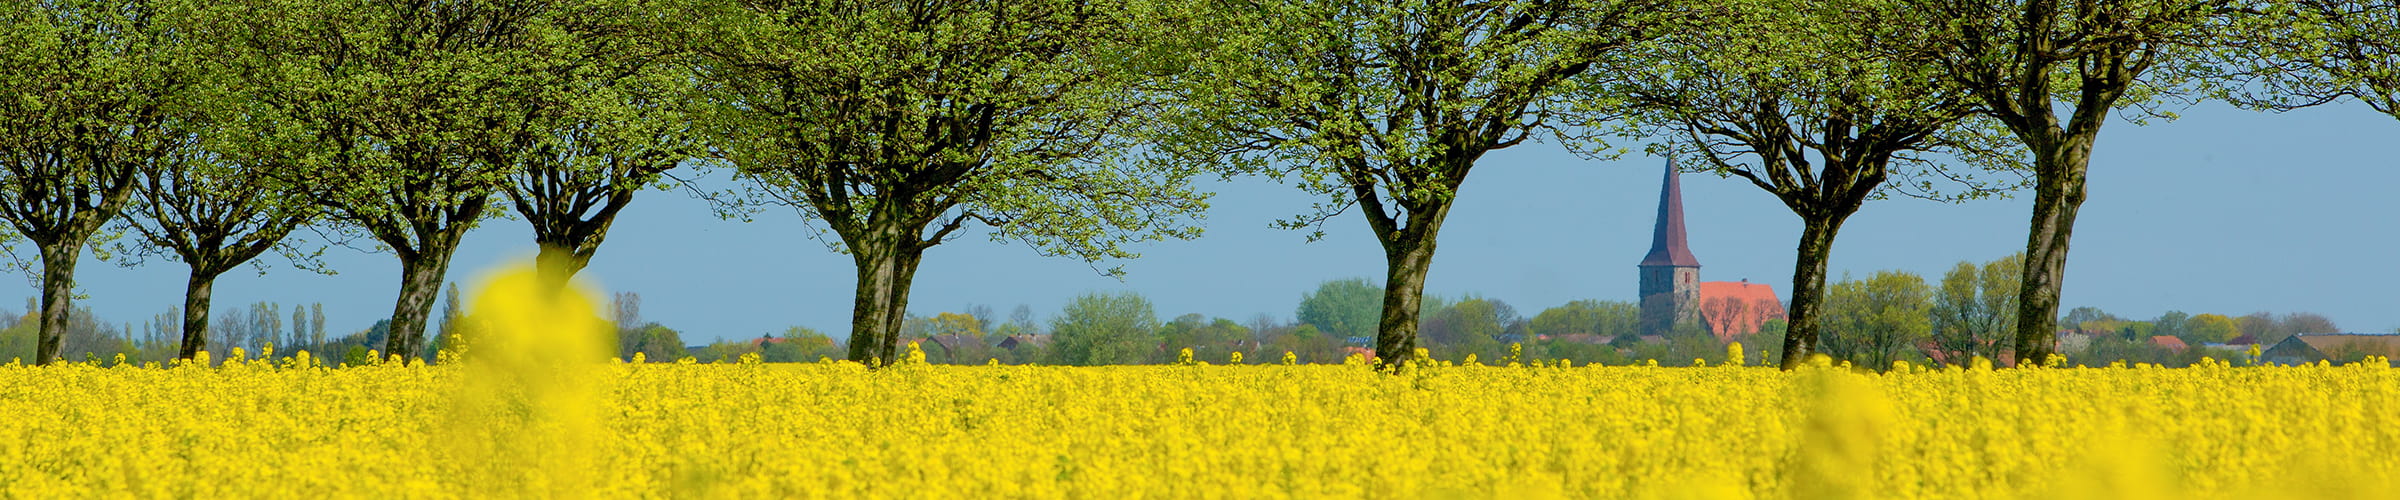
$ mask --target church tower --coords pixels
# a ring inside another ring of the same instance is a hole
[[[1698,262],[1687,247],[1678,176],[1675,162],[1669,158],[1663,183],[1652,248],[1640,264],[1640,332],[1644,335],[1662,335],[1671,330],[1676,323],[1694,318],[1699,300]]]

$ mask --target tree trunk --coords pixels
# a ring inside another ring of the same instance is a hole
[[[543,242],[537,255],[537,273],[543,283],[556,287],[564,285],[587,266],[594,253],[590,250],[597,245],[581,245],[569,246]]]
[[[899,228],[879,228],[865,238],[854,239],[850,247],[857,270],[852,329],[849,344],[849,360],[883,367],[897,362],[899,338],[907,313],[908,296],[916,268],[922,256],[923,248],[910,234]]]
[[[1780,365],[1783,370],[1796,369],[1811,354],[1817,351],[1822,329],[1820,317],[1831,246],[1847,215],[1827,217],[1804,217],[1804,230],[1797,247],[1790,308],[1787,317],[1787,328]]]
[[[400,294],[392,316],[384,356],[400,355],[405,359],[416,359],[423,346],[423,337],[428,317],[446,275],[453,248],[429,246],[414,256],[403,258]]]
[[[73,283],[75,270],[84,238],[64,237],[45,242],[37,242],[43,265],[40,326],[35,357],[35,365],[47,365],[59,357],[70,318]]]
[[[1387,260],[1387,273],[1384,297],[1376,342],[1377,360],[1388,366],[1394,366],[1412,356],[1418,345],[1417,341],[1424,283],[1436,246],[1433,238],[1429,235],[1417,238],[1397,238],[1386,244]]]
[[[2089,136],[2052,141],[2046,147],[2036,146],[2037,181],[2033,215],[2030,224],[2020,293],[2015,348],[2016,366],[2039,366],[2055,352],[2056,321],[2071,233],[2080,205],[2085,199],[2085,184],[2091,141]]]
[[[189,360],[195,357],[198,352],[205,350],[213,296],[213,282],[217,274],[202,271],[199,265],[194,265],[187,282],[187,290],[184,306],[182,337],[177,358]]]

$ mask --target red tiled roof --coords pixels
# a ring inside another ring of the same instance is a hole
[[[2150,341],[2153,345],[2180,352],[2189,348],[2188,344],[2179,338],[2171,336],[2151,336]]]
[[[1757,332],[1766,320],[1784,318],[1787,312],[1771,285],[1744,282],[1703,282],[1699,284],[1699,300],[1696,306],[1708,329],[1721,340]]]
[[[2232,339],[2225,343],[2228,345],[2254,345],[2259,343],[2255,336],[2247,334],[2243,334]]]

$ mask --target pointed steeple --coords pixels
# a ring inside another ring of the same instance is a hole
[[[1640,265],[1652,266],[1699,267],[1696,259],[1689,251],[1686,239],[1677,167],[1671,157],[1667,164],[1660,200],[1660,205],[1655,228],[1653,246]]]

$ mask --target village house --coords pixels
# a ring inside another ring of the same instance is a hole
[[[2261,360],[2266,363],[2281,365],[2300,365],[2332,360],[2337,364],[2355,360],[2366,355],[2390,357],[2400,357],[2400,334],[2325,333],[2321,334],[2297,334],[2275,344],[2261,353]]]

